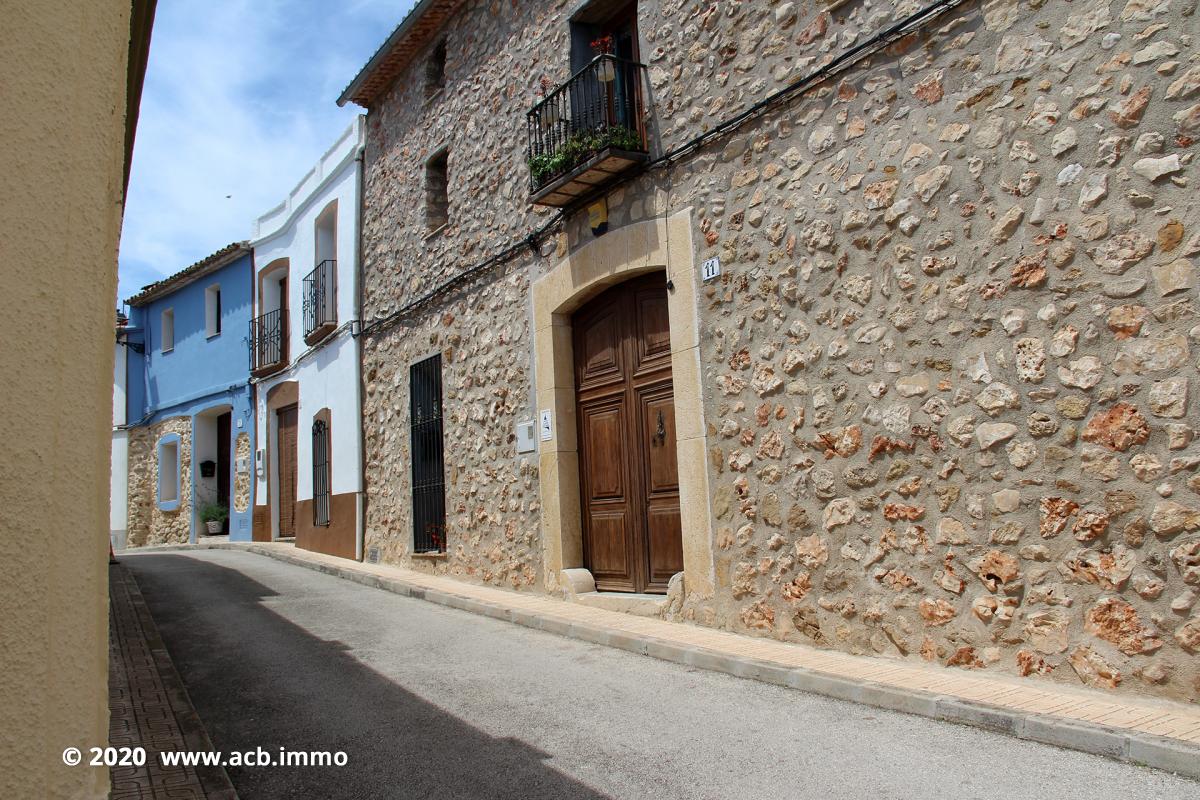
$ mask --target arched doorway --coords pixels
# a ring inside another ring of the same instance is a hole
[[[684,569],[682,543],[671,341],[665,273],[655,272],[611,287],[582,306],[572,316],[575,387],[584,560],[600,591],[665,593],[671,577]]]

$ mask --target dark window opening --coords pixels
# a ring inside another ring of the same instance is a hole
[[[410,424],[413,503],[414,553],[438,553],[446,551],[444,465],[444,447],[442,417],[441,355],[436,355],[410,366]]]
[[[331,523],[331,483],[329,450],[330,446],[329,423],[324,419],[318,418],[313,421],[312,432],[313,498],[313,526],[318,527],[328,527]]]
[[[448,223],[448,151],[442,150],[429,159],[426,165],[426,214],[428,230],[434,231]]]
[[[425,98],[430,99],[444,88],[445,84],[446,52],[446,43],[443,39],[434,48],[426,64],[425,77]]]
[[[216,334],[220,334],[222,329],[222,318],[221,293],[219,287],[215,291],[215,296],[214,300],[215,304],[215,318],[214,325]]]

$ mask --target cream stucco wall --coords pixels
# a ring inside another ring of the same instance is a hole
[[[113,320],[124,161],[126,73],[131,11],[129,0],[91,0],[85,3],[5,3],[0,31],[0,94],[7,112],[0,115],[0,170],[4,187],[0,194],[0,255],[5,285],[6,314],[0,315],[2,403],[10,429],[0,443],[0,603],[5,615],[0,633],[0,797],[96,798],[107,796],[108,774],[104,768],[63,766],[62,751],[69,746],[84,748],[107,743],[107,551],[108,483],[113,367]]]

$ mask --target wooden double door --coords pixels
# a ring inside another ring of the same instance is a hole
[[[585,562],[601,591],[664,593],[671,577],[683,569],[677,457],[666,280],[660,272],[615,286],[587,303],[572,317]]]

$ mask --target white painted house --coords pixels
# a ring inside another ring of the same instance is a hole
[[[254,526],[255,539],[294,539],[298,547],[350,558],[361,558],[363,508],[360,358],[353,335],[359,320],[359,238],[364,120],[360,115],[281,203],[257,219],[251,236],[255,254],[255,308],[250,330],[251,376],[256,389],[257,443],[255,470],[257,485]]]
[[[110,481],[110,542],[114,552],[125,549],[128,527],[128,431],[126,427],[127,417],[127,349],[129,345],[126,334],[128,319],[118,311],[116,318],[116,332],[114,360],[112,437]]]

